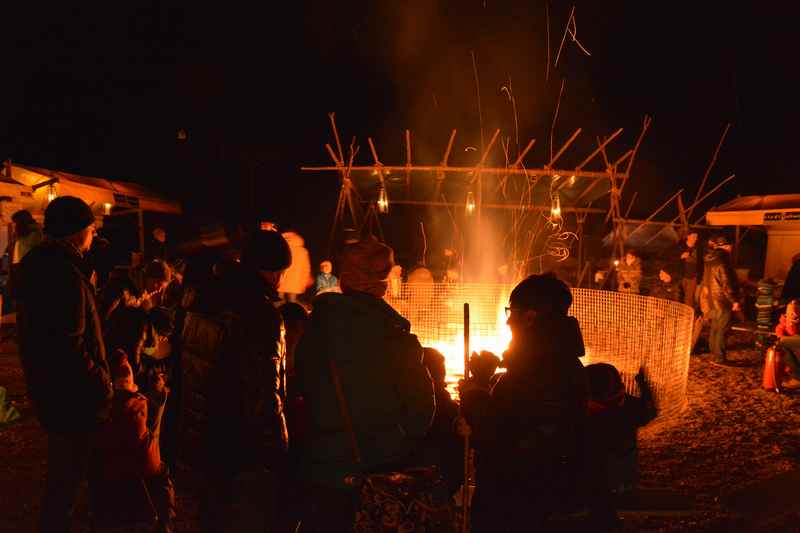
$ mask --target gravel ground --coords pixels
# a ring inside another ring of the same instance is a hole
[[[800,395],[776,394],[761,389],[761,354],[747,347],[753,340],[741,335],[732,339],[731,358],[738,366],[724,367],[710,363],[706,357],[693,357],[690,368],[687,409],[679,419],[644,428],[640,433],[641,484],[643,488],[669,489],[694,499],[698,512],[688,516],[625,515],[625,531],[700,531],[709,532],[746,531],[800,531],[800,511],[796,505],[779,506],[768,513],[749,505],[738,505],[735,509],[726,502],[739,491],[752,486],[768,495],[774,490],[776,502],[788,491],[789,501],[796,501],[796,489],[782,492],[771,481],[779,475],[800,470]],[[0,384],[8,389],[10,398],[23,414],[20,420],[0,428],[0,531],[33,531],[43,483],[45,452],[45,436],[33,417],[25,394],[23,378],[14,344],[0,344]],[[179,496],[178,531],[196,531],[197,502],[190,488],[194,485],[190,472],[180,471],[176,480]],[[75,515],[78,526],[85,525],[86,505],[82,500]]]

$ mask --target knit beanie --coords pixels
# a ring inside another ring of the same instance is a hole
[[[373,238],[364,240],[345,246],[339,260],[340,284],[344,292],[352,291],[368,293],[379,298],[384,297],[388,284],[387,278],[394,263],[393,249],[379,242]]]
[[[79,232],[95,222],[95,218],[90,208],[84,201],[79,198],[71,196],[60,196],[51,201],[45,211],[45,223],[44,232],[49,236],[57,239],[66,237]]]
[[[572,295],[567,285],[552,273],[537,275],[532,275],[519,283],[513,290],[510,296],[510,304],[511,308],[530,309],[544,314],[565,315],[572,303]]]
[[[132,392],[136,392],[138,388],[135,384],[132,369],[124,351],[118,349],[111,360],[110,367],[110,372],[114,389],[117,390],[126,390]]]
[[[275,231],[259,230],[248,238],[243,247],[241,255],[241,263],[257,270],[273,272],[280,272],[287,269],[291,264],[291,253],[288,244],[283,236]]]

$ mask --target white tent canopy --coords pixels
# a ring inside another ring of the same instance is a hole
[[[786,194],[784,195],[750,196],[739,197],[709,211],[706,215],[707,224],[714,226],[764,226],[768,237],[764,276],[779,279],[785,278],[794,256],[800,253],[800,194]]]
[[[79,197],[88,203],[99,220],[115,208],[121,208],[135,212],[151,212],[171,214],[182,214],[181,205],[139,185],[128,182],[91,177],[6,162],[0,177],[0,218],[2,225],[0,232],[0,250],[4,250],[8,243],[11,215],[18,210],[27,209],[37,220],[41,221],[50,198],[54,195],[59,196],[69,195]]]

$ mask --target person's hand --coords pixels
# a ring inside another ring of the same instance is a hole
[[[456,434],[461,437],[469,437],[472,432],[471,426],[467,422],[465,418],[459,415],[454,422]]]
[[[461,378],[458,382],[458,387],[459,397],[463,399],[466,396],[475,391],[488,391],[488,384],[483,384],[474,379],[465,380]]]
[[[685,252],[683,252],[680,257],[682,258],[680,259],[688,259],[689,257],[689,252],[687,251]]]
[[[741,311],[741,304],[738,302],[734,302],[732,307],[732,311],[736,312]]]
[[[496,371],[500,363],[500,359],[494,354],[488,351],[482,351],[479,353],[473,352],[470,358],[470,370],[475,380],[482,385],[488,385],[492,377]]]

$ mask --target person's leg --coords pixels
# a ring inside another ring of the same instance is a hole
[[[89,437],[85,434],[71,435],[67,436],[49,432],[47,448],[47,467],[45,493],[40,516],[39,531],[43,533],[69,532],[71,528],[72,514],[74,505],[80,486],[86,475],[89,452]]]
[[[710,346],[712,357],[720,361],[725,361],[726,355],[725,336],[728,328],[731,322],[731,310],[726,308],[716,310],[715,315],[711,322]]]
[[[796,336],[783,337],[780,341],[780,345],[783,350],[783,361],[785,365],[789,367],[793,378],[800,379],[800,335]]]

